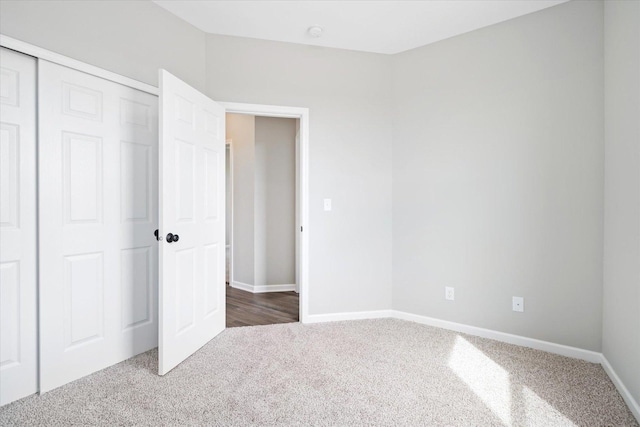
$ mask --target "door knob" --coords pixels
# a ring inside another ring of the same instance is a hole
[[[179,240],[179,235],[177,234],[168,233],[166,237],[166,241],[169,243],[176,242]]]

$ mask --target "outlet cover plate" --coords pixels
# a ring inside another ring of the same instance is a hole
[[[452,287],[445,287],[445,299],[453,301],[455,299],[455,295],[454,288]]]
[[[524,298],[522,297],[518,297],[514,296],[512,302],[512,307],[513,311],[518,312],[524,312]]]

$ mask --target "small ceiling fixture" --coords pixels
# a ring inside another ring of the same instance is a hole
[[[310,36],[314,38],[318,38],[322,35],[323,31],[323,28],[319,26],[310,26],[307,31]]]

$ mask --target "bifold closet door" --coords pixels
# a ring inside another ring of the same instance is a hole
[[[157,317],[157,244],[154,234],[158,222],[157,179],[157,146],[158,136],[157,97],[119,84],[45,61],[39,61],[39,116],[40,323],[40,390],[44,392],[156,347],[158,338]]]
[[[36,59],[4,48],[0,48],[0,64],[1,68],[0,83],[0,287],[0,406],[37,392],[37,333],[36,206]]]

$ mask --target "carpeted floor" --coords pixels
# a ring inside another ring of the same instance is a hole
[[[0,425],[212,425],[235,426],[264,425],[305,425],[460,426],[523,425],[638,426],[635,420],[600,365],[399,320],[383,319],[308,325],[297,323],[229,329],[164,377],[157,376],[157,352],[151,351],[40,396],[33,396],[0,408]]]

